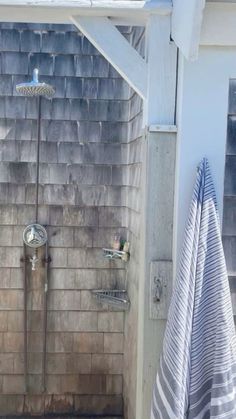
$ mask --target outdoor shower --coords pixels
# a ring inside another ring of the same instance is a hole
[[[54,95],[55,91],[49,84],[38,82],[38,69],[34,69],[33,74],[33,80],[27,83],[23,83],[16,85],[16,91],[21,95],[32,97],[37,97],[37,139],[36,162],[35,198],[35,219],[33,224],[29,224],[25,229],[23,233],[23,240],[24,254],[23,258],[24,282],[24,366],[25,392],[29,391],[27,387],[28,363],[28,339],[27,335],[28,331],[27,310],[27,296],[28,290],[27,267],[28,262],[31,262],[32,271],[35,271],[40,261],[38,255],[38,249],[44,246],[45,248],[45,254],[42,260],[45,268],[44,279],[43,317],[43,348],[42,371],[42,391],[45,391],[46,361],[46,347],[47,325],[47,303],[48,281],[48,268],[50,260],[48,250],[48,239],[46,229],[38,223],[39,190],[40,151],[41,129],[41,100],[42,96],[49,99]],[[33,254],[29,257],[27,254],[27,247],[34,249]]]

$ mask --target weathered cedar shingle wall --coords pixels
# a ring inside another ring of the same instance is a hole
[[[236,281],[235,283],[236,275],[236,80],[232,79],[229,85],[229,105],[228,120],[227,139],[226,152],[225,175],[224,198],[223,225],[223,241],[231,291],[234,315],[236,315]]]
[[[129,138],[128,144],[129,148],[128,159],[126,168],[127,174],[126,182],[127,186],[127,219],[128,239],[130,243],[131,258],[127,268],[127,285],[129,294],[131,301],[131,308],[125,317],[125,331],[124,354],[124,413],[126,419],[136,419],[136,386],[137,362],[138,326],[139,304],[138,297],[140,270],[140,263],[139,265],[140,253],[141,209],[141,202],[142,198],[141,191],[142,169],[142,159],[144,158],[142,150],[143,143],[142,130],[142,112],[143,104],[141,99],[134,91],[130,101]],[[145,32],[143,27],[133,28],[131,32],[132,37],[131,40],[132,44],[142,56],[144,56],[145,44]]]
[[[102,257],[101,247],[111,245],[111,237],[118,231],[124,238],[127,233],[127,218],[130,224],[128,233],[132,246],[132,257],[129,267],[129,272],[134,284],[129,279],[129,288],[131,299],[135,296],[126,325],[128,342],[134,346],[127,359],[132,360],[132,377],[125,379],[125,391],[131,386],[131,398],[134,398],[135,374],[135,344],[136,334],[131,334],[131,326],[137,315],[137,279],[138,219],[139,207],[136,201],[136,193],[140,180],[139,154],[140,150],[140,140],[136,126],[141,102],[127,85],[107,62],[80,33],[71,26],[47,25],[1,24],[0,29],[1,54],[0,59],[0,278],[0,414],[31,413],[74,411],[82,413],[97,413],[120,414],[122,409],[123,340],[124,312],[107,311],[92,299],[89,290],[94,288],[122,286],[125,282],[126,272],[123,262],[107,262]],[[42,346],[42,293],[43,273],[41,268],[31,278],[29,296],[29,395],[24,397],[23,362],[23,279],[20,258],[22,254],[22,232],[25,226],[34,221],[34,192],[36,145],[36,122],[37,112],[35,99],[17,96],[14,84],[30,79],[35,66],[39,67],[41,80],[48,82],[57,88],[53,101],[43,100],[42,113],[42,129],[39,222],[48,228],[51,255],[47,354],[47,391],[45,396],[41,396]],[[127,186],[129,191],[128,214],[126,206]],[[124,35],[131,38],[130,30]],[[131,118],[128,113],[131,105]]]

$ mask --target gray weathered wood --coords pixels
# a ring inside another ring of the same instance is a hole
[[[144,191],[144,217],[143,248],[142,248],[144,260],[140,261],[145,264],[145,274],[141,273],[140,283],[139,287],[140,299],[139,304],[140,322],[138,364],[138,378],[136,419],[148,418],[150,414],[151,397],[160,355],[162,347],[163,336],[166,322],[160,318],[154,320],[150,318],[150,298],[149,287],[150,269],[153,261],[172,261],[172,255],[174,200],[175,170],[176,140],[176,133],[156,133],[148,133],[146,137],[146,153],[145,167],[146,173]],[[170,284],[172,279],[170,274]],[[168,303],[166,300],[166,307]]]

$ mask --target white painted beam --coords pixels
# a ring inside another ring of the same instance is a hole
[[[70,17],[75,15],[96,16],[108,16],[114,20],[116,24],[127,25],[144,25],[150,12],[162,15],[167,15],[171,13],[172,9],[172,5],[170,0],[85,0],[0,0],[0,7],[1,21],[8,22],[12,22],[14,16],[14,22],[37,23],[70,23]]]
[[[200,43],[202,45],[231,46],[236,46],[236,3],[220,3],[213,2],[205,4],[206,6],[203,18],[202,29]]]
[[[58,7],[74,8],[87,7],[109,8],[120,9],[136,9],[138,10],[143,9],[150,10],[159,14],[169,14],[172,9],[171,2],[168,0],[148,0],[150,1],[142,0],[0,0],[0,5],[12,7],[13,6],[27,6],[42,7],[48,7],[56,9]]]
[[[128,26],[144,26],[147,19],[147,13],[142,11],[140,12],[131,13],[131,9],[124,10],[89,7],[74,8],[54,7],[56,8],[48,7],[32,7],[34,6],[26,7],[14,7],[14,11],[12,7],[0,6],[0,14],[2,22],[13,22],[34,23],[63,24],[71,24],[71,16],[79,13],[82,16],[105,16],[109,15],[110,19],[115,25]]]
[[[30,5],[38,7],[44,6],[57,8],[55,7],[81,7],[90,5],[93,3],[98,3],[98,1],[88,0],[32,0],[9,0],[11,1],[4,0],[0,0],[0,5],[17,6],[28,6]],[[139,1],[119,0],[115,1],[109,0],[106,1],[100,0],[101,6],[103,7],[109,4],[110,7],[113,3],[117,3],[116,7],[123,7],[124,3],[127,3],[127,7],[132,7],[132,8],[136,7],[136,3],[140,3],[139,7],[142,7],[145,3],[145,1]],[[103,6],[102,5],[103,2]]]
[[[96,17],[74,16],[70,19],[78,28],[111,64],[119,73],[141,97],[145,99],[147,91],[147,65],[145,61],[110,21],[107,17]]]
[[[173,0],[172,28],[172,37],[176,44],[179,48],[183,55],[189,60],[195,60],[198,56],[198,52],[200,40],[201,28],[202,24],[203,12],[205,5],[206,0]]]

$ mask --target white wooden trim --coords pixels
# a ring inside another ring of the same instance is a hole
[[[79,15],[86,16],[96,16],[109,17],[115,25],[125,25],[129,26],[140,25],[145,25],[150,13],[161,15],[170,15],[172,11],[172,4],[170,0],[81,0],[0,0],[0,9],[1,21],[8,22],[14,22],[37,23],[57,23],[62,24],[70,23],[71,16]]]
[[[80,29],[89,40],[131,86],[142,98],[146,98],[147,88],[147,65],[143,58],[138,53],[129,43],[113,24],[112,24],[108,18],[104,17],[73,16],[71,19],[74,24]]]
[[[206,6],[203,19],[201,37],[200,41],[201,45],[236,46],[236,3],[213,3],[207,3]]]
[[[28,7],[13,7],[6,7],[0,5],[0,14],[2,22],[13,22],[34,23],[63,24],[71,24],[71,16],[78,14],[78,10],[81,16],[105,16],[109,15],[110,19],[114,25],[136,26],[143,26],[146,24],[147,16],[146,12],[131,12],[131,9],[123,10],[114,9],[90,8],[86,7],[82,8],[63,8],[41,7],[37,8],[32,6]]]
[[[0,0],[0,9],[1,21],[8,22],[13,22],[38,23],[70,23],[71,16],[79,15],[92,16],[108,16],[114,19],[116,24],[133,25],[131,24],[145,25],[148,15],[151,13],[163,15],[169,15],[172,10],[172,5],[170,0],[151,0],[149,1],[137,0],[53,0]]]
[[[199,44],[202,45],[229,46],[236,46],[236,3],[220,2],[207,2],[203,14],[201,10],[198,10],[198,16],[201,12],[199,19],[196,12],[192,15],[194,19],[189,19],[190,13],[188,13],[188,20],[184,24],[184,12],[181,13],[181,7],[184,7],[184,0],[175,0],[174,3],[172,21],[172,36],[175,42],[187,60],[197,58]],[[188,6],[189,8],[193,2],[188,1]],[[198,6],[204,0],[197,1]],[[192,31],[190,35],[186,32],[190,30]],[[191,24],[191,28],[187,27]]]
[[[173,3],[172,28],[172,37],[182,53],[187,59],[192,60],[196,59],[198,55],[199,44],[202,24],[203,12],[205,5],[205,0],[174,0]]]
[[[148,66],[148,95],[144,111],[144,124],[148,127],[151,125],[169,125],[174,123],[175,98],[176,76],[176,64],[177,50],[175,44],[170,41],[170,17],[166,17],[154,15],[150,16],[147,24],[146,33],[147,58]]]
[[[137,9],[139,10],[144,8],[153,12],[157,12],[159,14],[170,14],[172,9],[171,2],[167,0],[153,0],[149,1],[143,0],[7,0],[0,0],[0,5],[12,7],[13,6],[23,6],[46,7],[50,7],[55,9],[59,7],[73,8],[78,7],[90,7],[122,9]]]
[[[44,6],[57,8],[55,7],[81,7],[91,5],[97,1],[89,0],[67,0],[69,1],[63,0],[9,0],[11,1],[4,0],[0,0],[0,5],[13,6],[34,6],[39,7]],[[117,3],[114,7],[123,7],[124,3],[127,3],[127,6],[132,8],[136,7],[137,2],[141,4],[137,7],[142,7],[147,2],[143,1],[131,1],[127,0],[107,1],[100,0],[101,5],[108,5],[113,7],[113,3]]]

